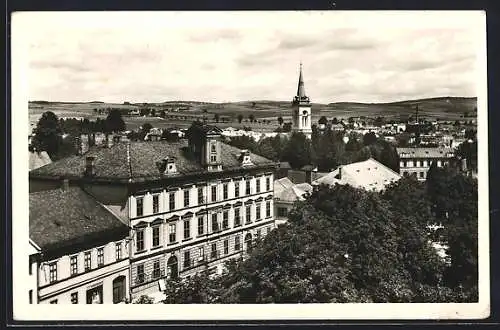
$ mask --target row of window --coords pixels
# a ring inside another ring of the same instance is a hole
[[[214,260],[229,255],[230,251],[230,244],[232,244],[235,252],[241,251],[243,248],[241,236],[237,235],[233,238],[223,239],[222,250],[219,250],[216,242],[210,243],[210,249],[208,257],[205,253],[205,246],[200,246],[194,249],[183,251],[182,267],[186,270],[206,261],[207,259]],[[163,269],[161,269],[160,259],[153,261],[153,269],[150,275],[145,274],[145,264],[136,265],[136,284],[140,284],[145,282],[148,280],[154,280],[164,276],[174,277],[174,278],[178,276],[178,269],[177,260],[175,257],[171,257],[167,263],[167,274],[165,274]],[[252,236],[247,234],[244,241],[246,250],[250,252],[252,248]],[[256,234],[258,240],[262,234],[262,229],[257,229]],[[272,227],[267,227],[267,233],[268,235]]]
[[[126,278],[124,275],[120,275],[113,280],[112,285],[112,295],[114,304],[122,302],[126,299]],[[103,285],[99,285],[86,290],[86,294],[84,294],[84,302],[88,304],[103,304]],[[80,301],[79,292],[71,292],[70,295],[70,300],[71,304],[78,304]],[[57,304],[59,299],[54,299],[50,301],[50,304]],[[33,303],[32,290],[30,290],[30,304]]]
[[[229,210],[224,210],[222,213],[222,220],[220,222],[219,213],[213,213],[211,217],[211,232],[214,233],[229,229]],[[136,229],[136,251],[139,252],[145,250],[145,229]],[[177,243],[177,223],[172,223],[168,225],[168,244]],[[160,246],[160,225],[152,226],[151,234],[153,248]],[[185,219],[182,221],[183,229],[183,239],[185,240],[190,239],[192,235],[191,230],[191,219]],[[206,234],[204,215],[197,218],[197,234],[198,236]],[[242,225],[241,208],[234,208],[234,228]],[[245,224],[252,224],[251,213],[251,206],[246,206],[245,219]],[[271,202],[267,200],[265,209],[266,215],[265,213],[266,218],[271,217]],[[262,220],[261,215],[261,204],[256,204],[256,221]]]
[[[426,173],[425,171],[413,172],[402,171],[402,174],[405,176],[409,176],[414,175],[418,178],[424,179],[425,177],[425,173]]]
[[[234,184],[234,197],[242,197],[245,195],[251,195],[251,181],[246,180],[244,195],[240,189],[240,184]],[[180,208],[176,204],[176,191],[168,192],[168,210],[171,211]],[[190,206],[194,206],[191,199],[191,188],[183,190],[183,207],[185,208]],[[136,216],[144,216],[144,197],[136,197]],[[266,176],[266,185],[265,190],[261,191],[261,182],[260,178],[257,178],[256,183],[256,193],[266,192],[271,190],[271,178]],[[160,195],[155,193],[152,197],[152,213],[155,214],[160,212]],[[210,202],[215,202],[220,201],[218,195],[218,185],[212,185],[209,190],[210,194]],[[205,204],[204,187],[197,187],[197,205]],[[224,183],[222,186],[222,200],[226,200],[229,199],[229,190],[228,183]]]
[[[400,162],[400,167],[428,167],[431,165],[432,161],[430,160],[422,160],[424,161],[417,160],[415,161],[411,160],[409,161],[403,160],[401,161]],[[442,162],[441,160],[437,160],[437,166],[441,166]]]
[[[58,262],[56,261],[49,264],[49,282],[52,283],[58,281]],[[70,275],[74,276],[79,274],[78,255],[70,256]],[[92,251],[84,251],[84,272],[92,270]],[[99,247],[101,248],[97,248],[97,268],[104,266],[104,247]],[[117,261],[123,259],[122,247],[122,243],[118,241],[115,245],[115,257]]]

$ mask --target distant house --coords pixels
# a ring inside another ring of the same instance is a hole
[[[52,162],[49,155],[48,155],[46,151],[36,152],[38,151],[34,151],[29,153],[29,169],[30,171],[37,168],[44,166],[51,163]]]
[[[163,129],[159,128],[151,128],[144,138],[145,141],[160,141],[163,134]]]
[[[306,195],[312,191],[313,187],[309,183],[305,183],[295,184],[288,178],[285,177],[274,181],[274,193],[275,217],[277,225],[281,224],[287,221],[288,213],[292,208],[294,203],[299,200],[304,200]]]
[[[388,185],[399,180],[401,177],[399,174],[372,158],[367,160],[346,165],[339,166],[337,169],[322,177],[312,182],[313,187],[314,186],[322,184],[332,185],[339,184],[348,184],[357,188],[362,188],[371,191],[382,191]]]
[[[345,129],[343,125],[339,123],[337,124],[332,124],[330,127],[331,130],[334,131],[343,131]]]
[[[454,151],[450,148],[422,148],[396,148],[397,152],[400,158],[400,173],[403,175],[415,175],[421,181],[426,180],[428,170],[434,161],[438,167],[442,167],[448,165],[450,160],[454,157]]]

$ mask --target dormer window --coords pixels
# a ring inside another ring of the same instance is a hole
[[[239,160],[242,166],[250,165],[254,165],[253,164],[251,160],[250,153],[248,150],[241,150],[239,158]]]
[[[169,175],[170,174],[177,174],[176,161],[175,157],[165,157],[164,159],[156,163],[157,167],[161,174]]]

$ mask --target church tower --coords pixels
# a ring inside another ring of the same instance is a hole
[[[303,78],[302,67],[302,62],[300,65],[300,71],[297,92],[297,94],[294,98],[292,104],[293,113],[292,116],[293,117],[292,130],[295,132],[302,132],[306,137],[310,139],[312,134],[311,123],[311,106],[310,102],[309,97],[306,96]]]

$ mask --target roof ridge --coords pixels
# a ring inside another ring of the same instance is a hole
[[[378,161],[372,157],[370,157],[369,160],[371,159],[371,160],[384,167],[391,172],[399,176],[400,176],[400,174],[394,171],[394,170]]]
[[[78,189],[84,194],[88,196],[89,197],[103,209],[107,212],[111,214],[115,219],[126,226],[128,226],[127,225],[123,223],[119,217],[105,205],[102,203],[91,193],[82,188]]]
[[[129,172],[129,179],[128,177],[129,182],[132,181],[132,177],[133,177],[131,161],[130,150],[130,145],[131,147],[130,140],[127,144],[126,148],[127,156],[127,164]]]

